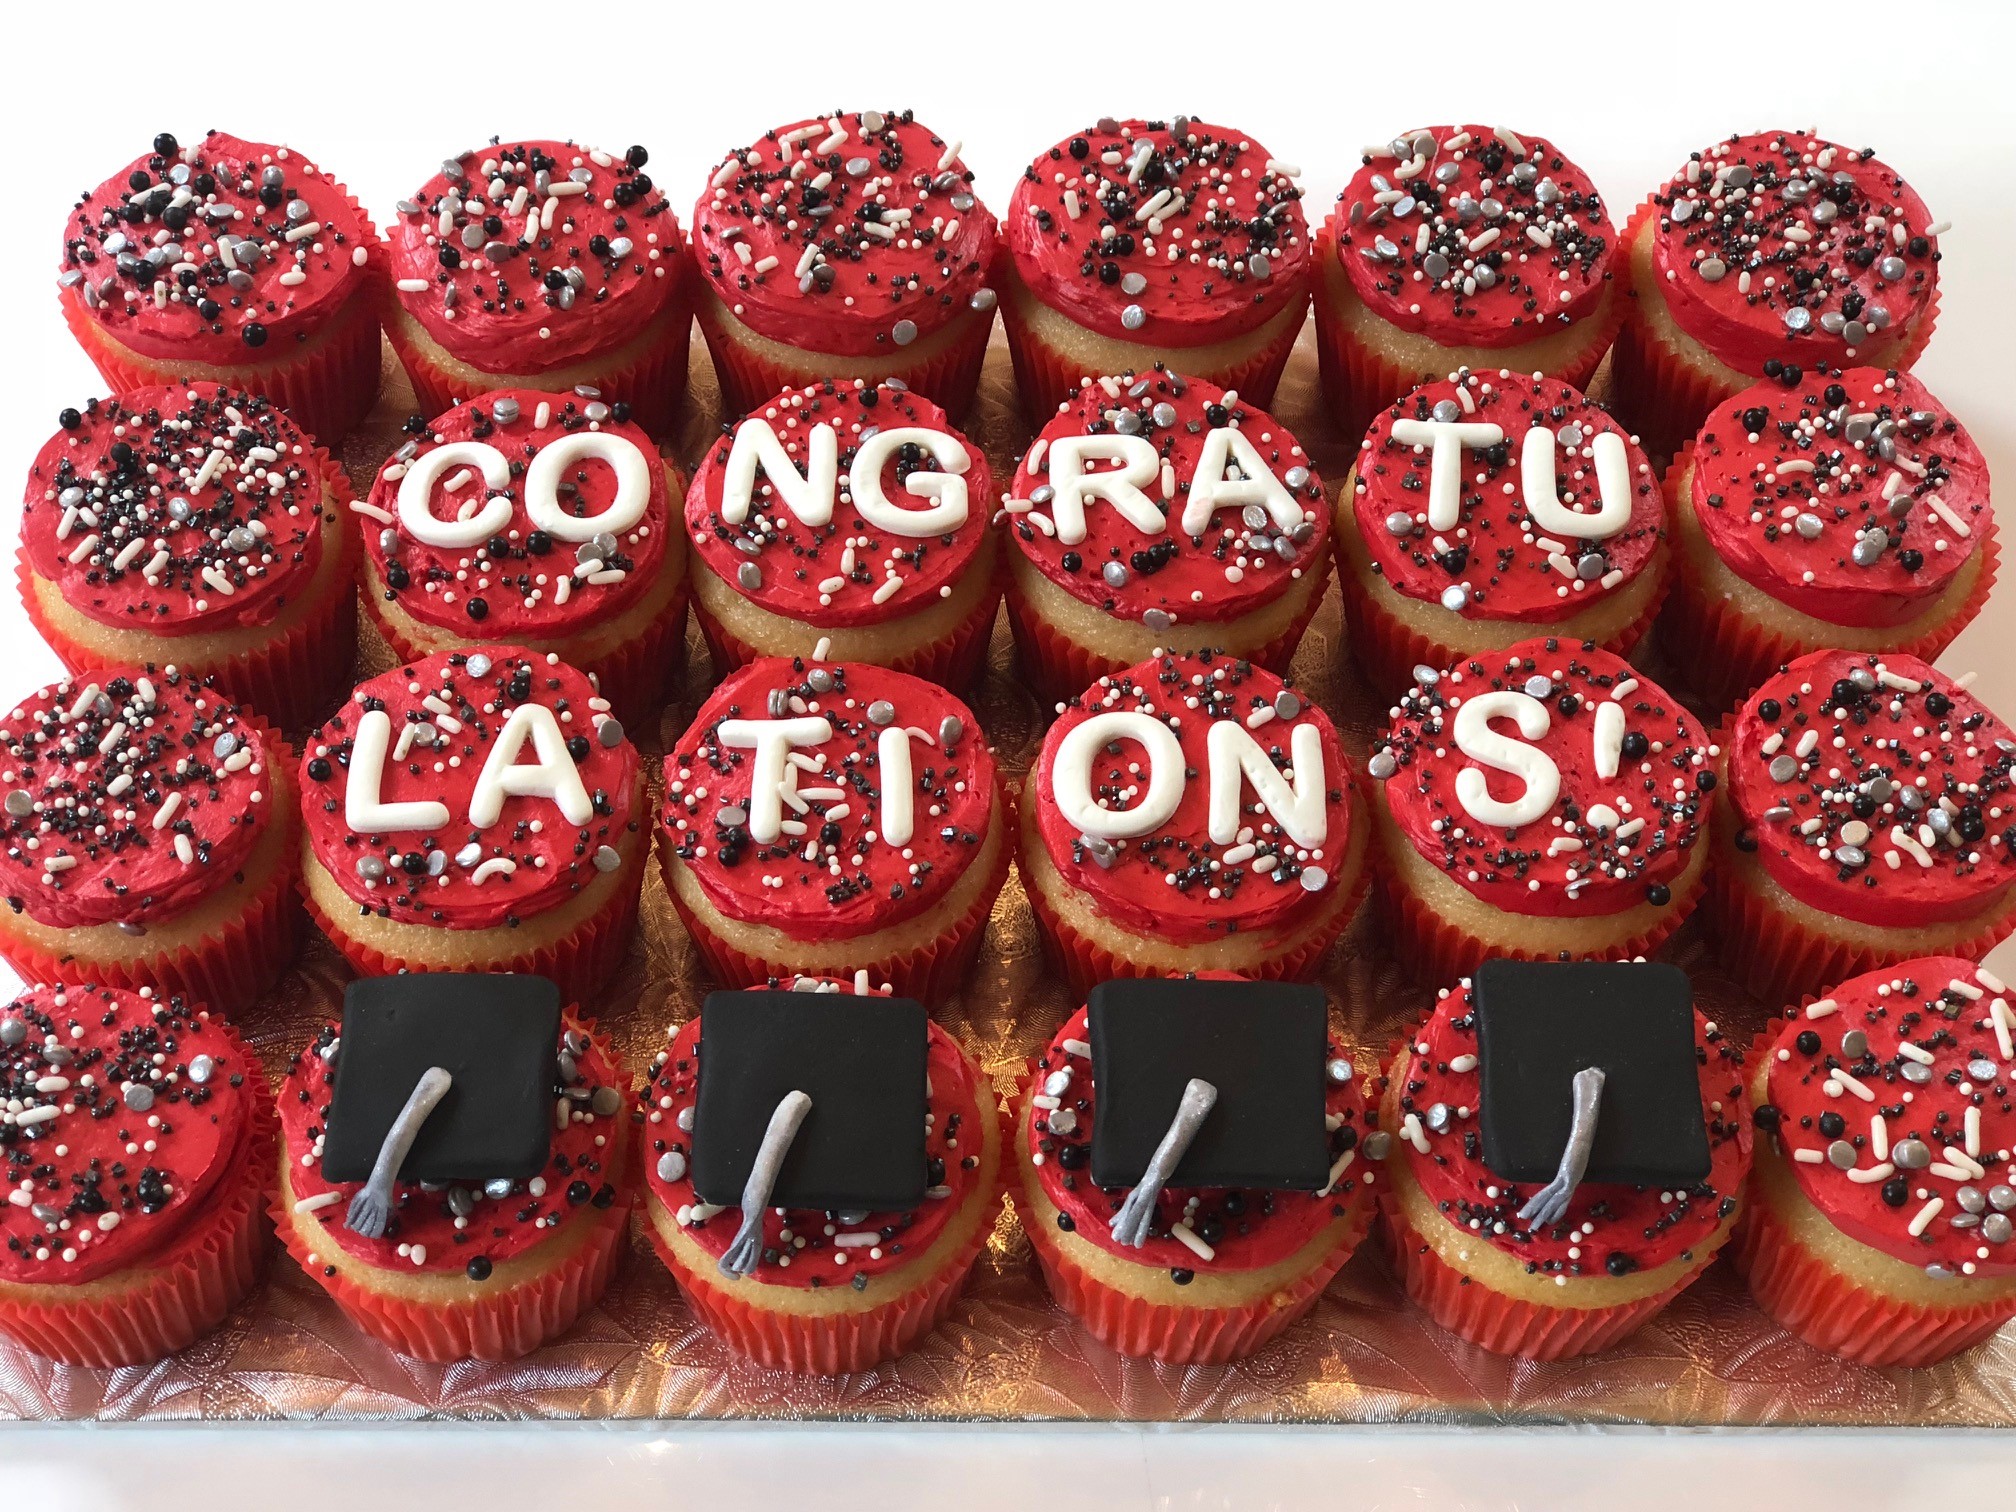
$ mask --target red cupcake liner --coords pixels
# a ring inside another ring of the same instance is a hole
[[[652,324],[663,324],[662,334],[631,359],[619,362],[613,354],[562,365],[570,388],[583,383],[597,388],[605,401],[623,401],[630,406],[632,420],[656,439],[674,436],[678,409],[687,384],[691,328],[691,299],[682,282]],[[553,375],[482,374],[474,384],[416,344],[399,319],[387,318],[384,330],[413,386],[416,410],[431,417],[498,387],[522,380],[523,386],[540,390],[553,380]]]
[[[1832,648],[1832,642],[1789,636],[1754,622],[1729,600],[1712,595],[1695,578],[1685,552],[1679,550],[1678,583],[1667,602],[1660,635],[1696,689],[1716,712],[1731,711],[1784,664],[1812,651]],[[1961,605],[1935,629],[1887,645],[1885,651],[1908,654],[1932,663],[1981,611],[1996,581],[1999,567],[1999,539],[1991,519],[1977,549],[1981,558],[1975,584]],[[1663,475],[1669,520],[1678,520],[1680,511],[1694,508],[1691,499],[1681,492],[1682,479],[1693,452],[1692,441],[1683,446]]]
[[[723,324],[718,301],[708,294],[696,301],[698,319],[723,396],[723,409],[731,416],[744,416],[785,390],[824,381],[831,374],[824,354],[805,351],[792,363],[773,362]],[[955,424],[963,421],[972,406],[994,322],[989,317],[970,322],[972,329],[929,358],[904,360],[896,353],[877,365],[877,381],[898,379],[910,390],[936,402]],[[848,366],[868,359],[842,358]],[[834,378],[837,383],[851,381],[851,376]]]
[[[1396,696],[1413,684],[1413,668],[1419,664],[1442,670],[1474,656],[1490,657],[1494,651],[1474,651],[1454,646],[1420,633],[1381,604],[1361,580],[1340,543],[1337,550],[1339,580],[1352,654],[1373,689],[1383,696]],[[1598,643],[1604,649],[1626,658],[1643,641],[1669,595],[1671,580],[1670,563],[1668,574],[1642,610],[1615,635]],[[1555,627],[1537,623],[1529,627],[1532,634],[1563,633],[1563,639],[1575,638]],[[1342,519],[1338,529],[1356,529],[1355,520]]]
[[[1000,307],[1024,413],[1039,426],[1055,415],[1059,407],[1079,391],[1083,379],[1113,375],[1086,372],[1082,361],[1052,347],[1018,316],[1013,295],[1003,297]],[[1278,386],[1303,322],[1295,318],[1279,334],[1245,358],[1228,365],[1200,368],[1187,363],[1184,348],[1152,348],[1153,355],[1162,359],[1171,371],[1237,392],[1241,399],[1262,410],[1272,406]]]
[[[296,795],[290,781],[286,787],[268,791],[265,801],[273,807],[275,823],[282,825],[280,860],[267,884],[246,899],[237,915],[199,941],[131,960],[100,961],[73,953],[47,950],[0,928],[0,954],[25,982],[81,982],[132,991],[145,987],[233,1016],[253,1007],[292,964],[301,924],[296,885],[299,863],[299,820]],[[270,752],[269,772],[290,769],[295,758],[282,738],[248,709],[240,715],[258,729]]]
[[[1075,642],[1035,612],[1016,590],[1011,579],[1005,598],[1019,666],[1045,708],[1081,694],[1101,678],[1126,670],[1133,662],[1106,658]],[[1225,641],[1217,642],[1214,649],[1257,664],[1286,677],[1295,652],[1322,601],[1331,564],[1326,553],[1313,570],[1319,575],[1303,608],[1280,634],[1259,647],[1245,647]],[[1003,549],[1019,550],[1011,543]]]
[[[267,1237],[268,1191],[276,1161],[277,1116],[262,1079],[252,1079],[253,1117],[246,1145],[210,1197],[210,1211],[197,1218],[161,1255],[149,1257],[119,1279],[137,1282],[108,1297],[91,1301],[61,1300],[65,1287],[52,1285],[0,1291],[0,1332],[37,1354],[66,1365],[107,1369],[151,1364],[183,1349],[222,1322],[259,1282],[270,1252]]]
[[[1705,1269],[1706,1259],[1676,1285],[1640,1301],[1599,1308],[1557,1308],[1518,1300],[1496,1292],[1445,1262],[1401,1213],[1389,1187],[1381,1193],[1380,1205],[1390,1256],[1409,1297],[1443,1328],[1492,1353],[1539,1361],[1552,1361],[1596,1353],[1611,1348],[1659,1313]]]
[[[1611,392],[1616,410],[1638,433],[1643,447],[1657,458],[1670,457],[1692,441],[1712,410],[1757,380],[1746,377],[1736,385],[1701,371],[1689,355],[1652,329],[1634,308],[1639,296],[1632,267],[1633,250],[1648,219],[1658,214],[1658,207],[1649,196],[1633,214],[1622,233],[1619,275],[1634,307],[1615,339],[1611,372]],[[1901,355],[1883,366],[1909,370],[1923,354],[1939,315],[1940,295],[1935,286],[1932,301]]]
[[[499,950],[494,958],[467,961],[445,969],[392,957],[348,934],[343,922],[329,916],[304,885],[299,893],[310,918],[360,976],[393,975],[405,970],[447,969],[543,975],[559,984],[562,1002],[589,1006],[623,963],[635,932],[643,865],[642,846],[638,857],[619,877],[614,900],[555,941],[525,951]]]
[[[152,661],[199,675],[213,675],[233,698],[249,704],[284,731],[301,735],[316,726],[350,689],[356,653],[355,578],[362,543],[349,518],[353,492],[342,464],[318,444],[313,452],[329,483],[328,507],[339,516],[333,540],[324,538],[325,548],[337,551],[337,577],[324,605],[269,643],[211,663],[184,658],[175,636],[157,636]],[[72,674],[129,663],[131,658],[107,656],[70,637],[44,613],[33,590],[35,578],[24,543],[17,551],[16,579],[25,612],[39,634]]]
[[[916,999],[932,1011],[958,994],[975,961],[998,891],[1005,881],[1016,830],[1013,809],[1004,791],[997,788],[997,810],[1003,830],[998,855],[973,906],[928,945],[870,960],[852,961],[821,969],[821,974],[840,977],[865,969],[872,981],[890,983],[896,996]],[[659,861],[667,893],[712,982],[723,988],[755,988],[774,980],[796,978],[804,962],[752,956],[731,946],[696,916],[673,883],[671,843],[661,825],[658,834]]]
[[[1757,1304],[1777,1323],[1812,1346],[1864,1366],[1918,1368],[1932,1365],[1985,1340],[2016,1316],[2016,1296],[1934,1308],[1903,1302],[1856,1283],[1802,1246],[1769,1205],[1753,1193],[1738,1226],[1730,1254]],[[1957,1294],[1966,1291],[1965,1277],[1950,1282]]]
[[[1328,271],[1337,256],[1333,212],[1318,232],[1315,245],[1314,312],[1321,388],[1325,403],[1343,436],[1354,443],[1367,432],[1379,411],[1426,381],[1448,375],[1449,367],[1427,374],[1400,366],[1359,340],[1339,316],[1328,289]],[[1630,307],[1629,283],[1620,258],[1612,282],[1611,308],[1598,324],[1596,341],[1569,366],[1543,372],[1586,393],[1597,369],[1624,327]],[[1523,373],[1533,369],[1519,366],[1520,346],[1505,347],[1501,365]]]
[[[1487,940],[1439,915],[1396,875],[1382,875],[1374,891],[1381,931],[1394,955],[1416,981],[1440,987],[1466,977],[1488,956],[1524,960],[1554,960],[1556,953],[1498,940]],[[1598,951],[1582,953],[1579,959],[1622,960],[1653,955],[1699,905],[1705,890],[1699,877],[1686,895],[1675,894],[1655,926]],[[1505,914],[1509,927],[1516,928],[1519,915]]]
[[[968,616],[935,641],[920,645],[887,665],[896,670],[955,691],[972,686],[984,668],[1001,591],[998,583],[990,586]],[[735,636],[694,595],[694,614],[712,658],[716,682],[757,658],[790,653],[758,650]],[[804,625],[806,653],[822,632],[810,623]]]

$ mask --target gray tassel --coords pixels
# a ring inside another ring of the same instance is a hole
[[[394,1203],[394,1189],[400,1169],[426,1120],[450,1088],[453,1079],[447,1070],[435,1066],[424,1073],[385,1136],[366,1184],[353,1197],[346,1212],[345,1227],[368,1239],[382,1238],[390,1225]]]
[[[1575,1073],[1572,1085],[1574,1102],[1570,1133],[1554,1179],[1532,1195],[1516,1216],[1531,1229],[1553,1226],[1564,1217],[1573,1194],[1580,1183],[1589,1160],[1597,1130],[1599,1105],[1606,1074],[1599,1067],[1589,1067]]]
[[[716,1265],[722,1275],[738,1278],[749,1275],[757,1268],[762,1256],[762,1222],[785,1157],[813,1102],[803,1091],[791,1091],[779,1102],[771,1117],[747,1178],[741,1201],[741,1224],[735,1237]]]
[[[1187,1084],[1175,1115],[1139,1183],[1133,1189],[1110,1224],[1114,1241],[1130,1247],[1141,1247],[1147,1237],[1159,1195],[1196,1136],[1216,1101],[1217,1089],[1209,1082],[1193,1078]]]

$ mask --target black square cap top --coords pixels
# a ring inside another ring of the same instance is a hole
[[[450,1089],[425,1120],[399,1174],[407,1181],[458,1182],[529,1179],[545,1168],[554,1124],[561,1001],[556,984],[531,974],[399,974],[352,981],[346,990],[332,1104],[325,1134],[321,1172],[332,1183],[366,1180],[390,1128],[425,1071],[440,1066],[452,1077]]]
[[[704,1001],[690,1167],[696,1194],[705,1202],[739,1208],[752,1165],[777,1104],[793,1090],[807,1094],[812,1105],[786,1153],[769,1206],[818,1210],[906,1211],[922,1203],[927,1184],[926,1146],[928,1019],[922,1004],[905,998],[768,990],[712,992]]]
[[[1665,962],[1536,962],[1492,958],[1481,965],[1471,979],[1480,1073],[1479,1105],[1484,1165],[1505,1181],[1549,1182],[1558,1169],[1572,1122],[1574,1075],[1591,1066],[1604,1070],[1595,1137],[1584,1181],[1639,1185],[1690,1184],[1707,1177],[1712,1165],[1700,1094],[1691,985],[1685,972]]]
[[[1167,1185],[1180,1187],[1320,1190],[1328,1177],[1329,1155],[1325,1123],[1327,1012],[1324,993],[1315,986],[1275,982],[1176,979],[1121,979],[1096,984],[1087,1002],[1096,1101],[1090,1167],[1093,1182],[1108,1189],[1138,1184],[1172,1122],[1188,1081],[1197,1077],[1214,1085],[1218,1097]]]

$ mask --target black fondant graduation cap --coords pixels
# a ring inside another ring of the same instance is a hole
[[[1324,993],[1315,986],[1273,982],[1151,979],[1106,981],[1094,987],[1089,998],[1089,1031],[1097,1104],[1090,1163],[1093,1182],[1104,1188],[1130,1187],[1141,1179],[1176,1113],[1188,1081],[1198,1077],[1216,1087],[1217,1099],[1167,1184],[1172,1187],[1240,1187],[1317,1190],[1328,1178],[1329,1154],[1325,1118],[1327,1017]]]
[[[757,990],[713,992],[704,1001],[691,1170],[696,1194],[705,1202],[739,1208],[753,1162],[778,1103],[794,1090],[808,1095],[812,1105],[785,1154],[768,1206],[783,1208],[904,1211],[922,1203],[927,1183],[926,1147],[928,1020],[923,1006],[911,999],[843,994]]]
[[[448,1182],[526,1179],[539,1173],[547,1162],[555,1120],[556,1060],[562,1013],[558,986],[543,977],[512,974],[408,974],[353,980],[346,991],[333,1097],[323,1149],[322,1175],[334,1183],[366,1180],[388,1132],[424,1073],[437,1066],[452,1076],[450,1088],[424,1122],[400,1171],[404,1180]]]
[[[1557,1174],[1572,1125],[1574,1076],[1587,1067],[1604,1073],[1594,1139],[1583,1180],[1641,1185],[1684,1184],[1703,1179],[1712,1167],[1699,1091],[1691,985],[1684,971],[1665,963],[1533,962],[1493,958],[1480,965],[1472,980],[1480,1072],[1479,1113],[1484,1164],[1508,1182],[1547,1182]]]

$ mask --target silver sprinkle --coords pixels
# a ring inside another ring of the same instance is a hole
[[[475,1195],[469,1188],[457,1185],[449,1188],[446,1198],[447,1205],[455,1217],[466,1218],[473,1214],[476,1204]]]
[[[1851,1061],[1860,1060],[1868,1053],[1869,1045],[1866,1033],[1859,1029],[1852,1029],[1843,1035],[1841,1042],[1841,1054]]]
[[[481,844],[472,840],[460,848],[455,855],[454,860],[457,866],[465,869],[473,867],[482,859],[483,851]]]
[[[1123,309],[1121,320],[1124,328],[1130,330],[1139,330],[1145,323],[1147,318],[1146,313],[1139,304],[1130,304]]]
[[[1835,1140],[1829,1144],[1826,1154],[1831,1163],[1843,1170],[1851,1169],[1857,1164],[1858,1153],[1854,1145],[1845,1140]]]
[[[1120,286],[1124,294],[1131,297],[1140,295],[1146,290],[1148,279],[1140,272],[1129,272],[1122,277]]]
[[[1987,1209],[1987,1202],[1983,1193],[1977,1188],[1970,1185],[1963,1185],[1955,1191],[1955,1198],[1959,1206],[1969,1214],[1983,1214]]]
[[[1390,779],[1397,771],[1398,766],[1397,759],[1390,749],[1382,749],[1371,756],[1367,765],[1368,774],[1376,780],[1383,781]]]
[[[492,418],[497,424],[508,425],[513,423],[521,416],[521,407],[518,401],[504,396],[495,401],[492,410]]]
[[[1292,720],[1298,716],[1302,708],[1301,700],[1292,690],[1284,689],[1275,696],[1273,707],[1277,716],[1285,720]]]
[[[1326,1075],[1331,1083],[1340,1085],[1349,1082],[1355,1073],[1355,1069],[1351,1061],[1344,1057],[1335,1057],[1326,1062]]]
[[[131,1083],[124,1088],[122,1095],[123,1104],[128,1110],[138,1113],[143,1113],[151,1109],[155,1101],[155,1094],[151,1086],[143,1083]]]
[[[1982,1237],[1991,1243],[2000,1244],[2008,1241],[2016,1231],[2016,1226],[2006,1214],[1994,1213],[1985,1217],[1982,1221],[1980,1230]]]
[[[603,844],[593,853],[593,864],[598,872],[609,873],[618,869],[622,863],[621,855],[612,847]]]
[[[1907,1170],[1925,1169],[1931,1162],[1931,1152],[1924,1142],[1914,1138],[1894,1143],[1891,1149],[1891,1159],[1900,1169]],[[1919,1064],[1914,1061],[1907,1061],[1906,1064]]]
[[[1124,586],[1129,581],[1129,571],[1124,564],[1116,560],[1109,560],[1102,566],[1102,577],[1108,585],[1116,588]]]
[[[1789,754],[1781,754],[1773,758],[1768,769],[1771,780],[1782,784],[1790,782],[1798,775],[1799,765],[1798,760]]]
[[[1389,533],[1397,537],[1405,537],[1412,533],[1414,523],[1412,515],[1405,511],[1395,511],[1386,517],[1384,524]]]
[[[613,1117],[622,1107],[622,1096],[619,1090],[612,1086],[605,1085],[596,1087],[590,1100],[591,1111],[599,1117]]]
[[[7,815],[21,819],[28,816],[34,812],[34,797],[25,790],[17,789],[9,792],[5,800],[5,808]]]
[[[1914,1060],[1905,1060],[1899,1070],[1904,1079],[1917,1085],[1928,1085],[1933,1079],[1933,1072],[1931,1068]]]
[[[614,748],[622,744],[625,738],[625,730],[621,722],[612,716],[602,720],[596,731],[599,744],[605,748]]]
[[[1368,1160],[1384,1160],[1390,1152],[1392,1144],[1392,1135],[1386,1131],[1375,1131],[1366,1136],[1362,1144],[1363,1153]]]
[[[374,856],[367,856],[359,859],[356,864],[356,870],[359,876],[368,881],[382,880],[386,875],[387,870],[384,860]]]
[[[493,660],[485,653],[474,653],[467,659],[466,670],[471,677],[478,678],[486,677],[493,668]]]
[[[1141,619],[1144,627],[1157,632],[1166,631],[1175,624],[1175,617],[1163,609],[1152,607],[1144,611]]]
[[[824,694],[831,691],[834,685],[833,673],[824,668],[814,668],[807,674],[807,683],[812,692]]]
[[[676,1182],[683,1178],[687,1169],[687,1161],[684,1154],[676,1150],[668,1150],[659,1157],[656,1169],[658,1178],[665,1182]]]
[[[1327,871],[1321,867],[1311,866],[1303,868],[1299,878],[1302,888],[1308,892],[1318,892],[1328,885],[1329,879]]]
[[[1818,515],[1810,512],[1801,512],[1794,520],[1795,531],[1803,538],[1810,541],[1817,539],[1823,534],[1824,522]]]
[[[1431,1132],[1439,1133],[1446,1132],[1452,1120],[1451,1110],[1446,1103],[1436,1102],[1428,1109],[1425,1119],[1426,1125]]]
[[[514,1183],[508,1178],[495,1178],[485,1184],[484,1192],[487,1197],[494,1199],[501,1199],[511,1197],[514,1189]]]
[[[940,746],[948,748],[956,745],[964,735],[964,723],[955,715],[947,715],[941,722],[938,732],[938,741]]]
[[[1460,420],[1462,413],[1460,406],[1452,399],[1443,399],[1432,408],[1432,418],[1439,423],[1456,423]]]
[[[1544,700],[1553,694],[1553,682],[1546,674],[1535,674],[1528,678],[1524,686],[1524,691],[1531,697]]]
[[[1462,584],[1455,584],[1445,589],[1440,596],[1440,601],[1443,607],[1452,612],[1459,612],[1467,607],[1471,599],[1470,590]]]
[[[1697,270],[1704,280],[1712,283],[1721,281],[1727,274],[1728,269],[1725,261],[1718,257],[1710,257],[1703,260]]]
[[[761,589],[763,582],[763,575],[759,566],[754,561],[745,561],[738,566],[737,575],[739,585],[745,590],[753,592]]]
[[[891,331],[891,338],[899,346],[906,346],[914,342],[919,333],[916,323],[908,319],[897,321]]]
[[[876,700],[869,705],[866,711],[866,716],[871,723],[879,727],[892,724],[896,717],[896,709],[889,700]]]
[[[190,1062],[187,1069],[188,1080],[200,1085],[208,1084],[215,1071],[215,1061],[208,1055],[199,1055]]]

